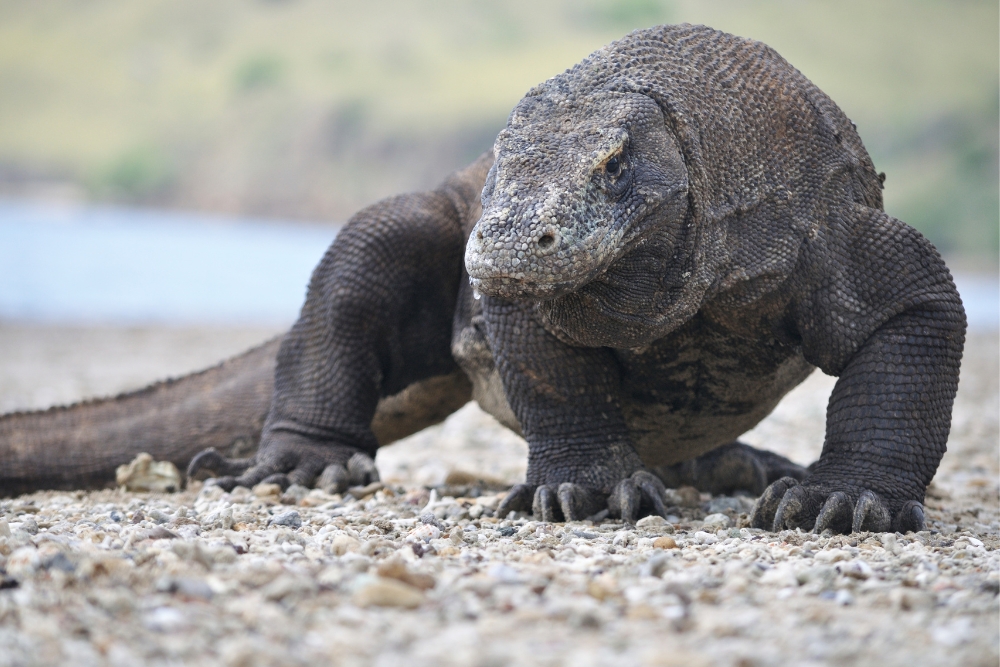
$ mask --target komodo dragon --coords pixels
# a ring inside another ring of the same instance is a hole
[[[493,150],[431,192],[393,197],[360,212],[343,229],[313,274],[300,318],[285,337],[200,374],[109,400],[2,418],[0,491],[107,483],[114,467],[143,449],[185,465],[197,450],[188,472],[210,469],[224,489],[266,481],[338,488],[378,479],[372,458],[379,446],[433,423],[471,399],[523,436],[529,444],[527,479],[508,492],[498,512],[531,511],[545,521],[581,519],[604,509],[627,520],[663,511],[664,484],[692,483],[714,492],[743,488],[762,494],[751,517],[753,527],[847,531],[921,529],[924,493],[945,450],[964,339],[965,313],[948,270],[927,239],[882,211],[881,180],[852,123],[830,99],[768,46],[703,27],[683,25],[636,31],[530,91],[513,111]],[[830,400],[822,455],[807,471],[778,456],[736,442],[816,367],[839,377]],[[257,443],[251,458],[226,458]]]

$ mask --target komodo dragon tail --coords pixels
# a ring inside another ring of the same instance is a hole
[[[210,446],[226,454],[246,456],[256,449],[271,400],[276,357],[281,339],[277,338],[210,368],[177,379],[162,381],[142,389],[108,398],[81,402],[70,406],[30,412],[17,412],[0,416],[0,498],[43,489],[80,489],[105,487],[114,482],[116,467],[132,460],[138,453],[149,452],[156,460],[169,460],[183,470],[194,454]]]
[[[281,336],[205,370],[117,396],[38,411],[12,413],[0,416],[0,498],[45,489],[77,489],[102,488],[114,484],[116,467],[129,462],[138,454],[146,451],[156,460],[173,462],[183,472],[194,455],[211,446],[227,457],[247,457],[257,449],[272,397],[276,361]],[[462,370],[416,382],[396,394],[381,398],[370,426],[380,447],[441,421],[471,399],[471,384]]]

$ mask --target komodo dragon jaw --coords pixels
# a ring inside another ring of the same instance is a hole
[[[473,288],[483,294],[501,298],[540,301],[552,300],[574,292],[607,272],[608,268],[654,231],[671,246],[677,239],[687,205],[688,178],[683,158],[658,105],[649,97],[635,93],[605,92],[583,98],[536,89],[516,106],[494,146],[495,161],[483,190],[483,213],[467,241],[465,263]]]

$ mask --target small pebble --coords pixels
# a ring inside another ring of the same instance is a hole
[[[156,525],[148,532],[147,537],[154,540],[163,539],[175,539],[179,537],[177,534],[162,526]]]
[[[722,529],[727,529],[731,524],[731,520],[727,515],[720,513],[717,513],[706,516],[702,525],[703,529],[707,531],[716,531]]]
[[[36,521],[33,517],[29,516],[22,517],[20,529],[24,531],[30,535],[36,535],[39,529],[38,525]]]
[[[415,608],[424,601],[424,594],[416,587],[394,579],[378,576],[363,584],[357,589],[352,597],[354,604],[363,607],[376,606],[389,607]]]
[[[816,553],[814,557],[817,562],[826,563],[833,563],[850,559],[851,557],[850,553],[841,549],[831,549]]]
[[[171,517],[160,510],[155,508],[151,508],[147,513],[147,517],[156,523],[161,524],[168,523],[171,519]]]
[[[696,541],[700,544],[714,544],[718,542],[718,537],[714,534],[703,531],[696,531],[693,536]]]
[[[889,552],[895,555],[898,555],[898,547],[896,535],[893,533],[882,533],[879,538],[884,548]]]
[[[436,582],[433,576],[426,574],[412,571],[400,557],[394,557],[384,560],[377,568],[377,574],[382,577],[394,579],[401,581],[414,587],[421,590],[427,590],[435,587]]]
[[[148,629],[158,632],[168,633],[186,629],[189,625],[184,613],[177,609],[163,606],[155,608],[146,613],[144,617],[144,623]]]
[[[140,453],[128,464],[120,466],[116,469],[116,482],[118,486],[124,487],[130,491],[159,492],[173,493],[182,489],[182,481],[179,471],[173,463],[168,461],[155,461],[149,453]]]
[[[693,508],[698,507],[701,503],[701,494],[696,488],[689,486],[683,486],[676,489],[667,489],[665,495],[665,500],[668,505],[675,505],[688,508]]]
[[[664,518],[656,515],[652,515],[643,518],[636,522],[636,528],[644,530],[654,530],[660,532],[674,533],[675,529],[674,526]]]
[[[310,493],[310,489],[301,485],[296,484],[292,484],[280,495],[281,503],[294,505],[300,502]]]
[[[674,549],[678,546],[673,537],[667,536],[661,536],[653,540],[653,547],[659,549]]]
[[[272,525],[285,526],[297,529],[302,526],[302,520],[298,511],[294,510],[290,510],[273,516],[268,522],[268,525]]]
[[[58,551],[53,555],[45,559],[42,564],[42,567],[47,570],[59,570],[67,573],[72,572],[76,569],[75,565],[65,553]]]
[[[164,577],[157,581],[155,586],[157,590],[161,592],[172,593],[185,597],[207,600],[212,598],[214,594],[211,588],[203,579],[199,579],[187,577],[174,578],[170,577]]]
[[[12,553],[6,560],[6,569],[8,574],[21,579],[31,576],[41,565],[41,559],[37,550],[33,547],[21,547]]]
[[[434,525],[426,523],[419,524],[410,531],[407,537],[408,539],[417,540],[428,542],[432,540],[437,539],[441,536],[441,532],[439,528]]]
[[[280,496],[282,494],[282,490],[279,485],[271,483],[261,483],[254,486],[252,489],[253,494],[259,498],[271,498]]]

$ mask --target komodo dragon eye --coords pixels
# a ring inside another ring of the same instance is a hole
[[[618,156],[615,156],[606,162],[605,169],[607,174],[613,177],[617,177],[621,172],[621,164],[620,160]]]

